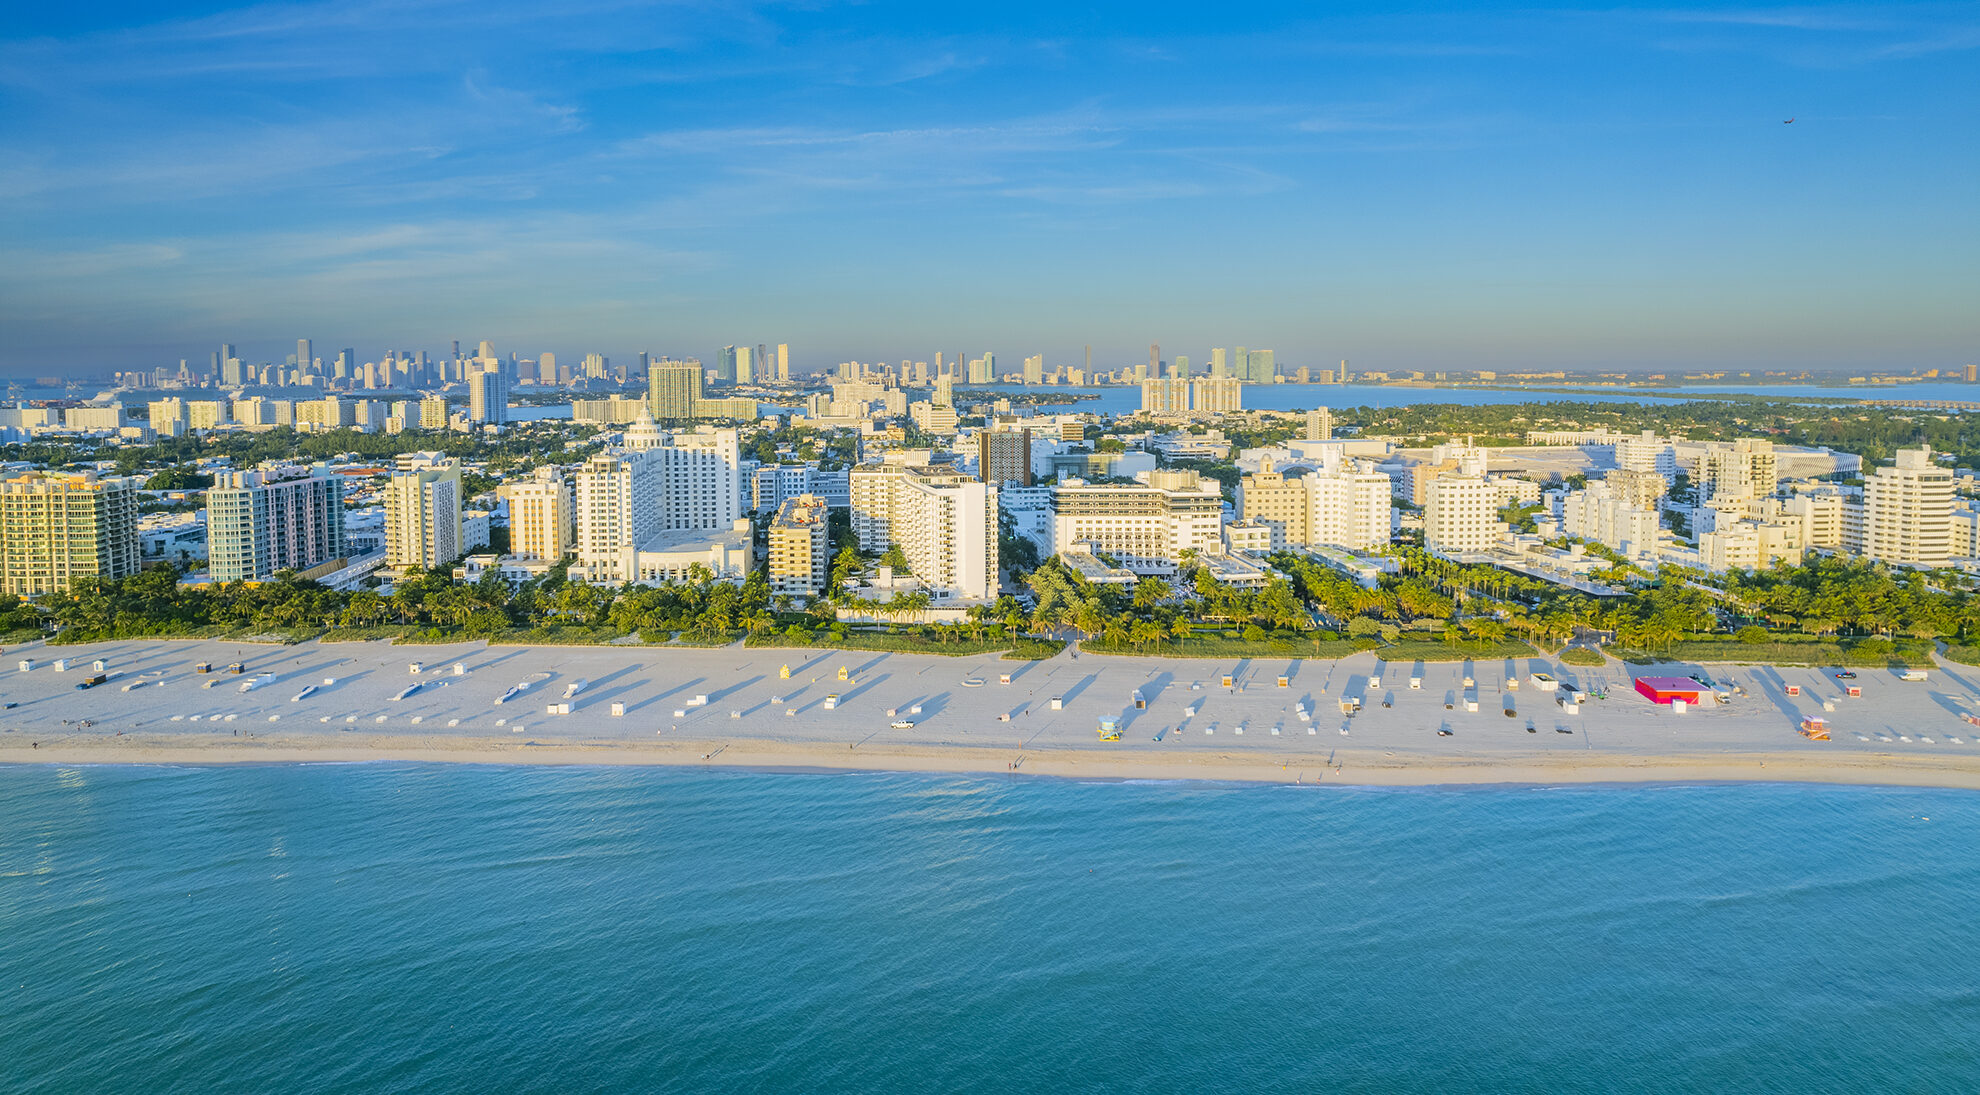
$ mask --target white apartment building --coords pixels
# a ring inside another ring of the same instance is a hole
[[[1613,442],[1618,470],[1655,474],[1663,478],[1668,490],[1668,482],[1679,472],[1675,448],[1671,441],[1646,430],[1637,435],[1616,438]]]
[[[908,408],[910,420],[923,431],[935,434],[955,434],[958,429],[959,417],[953,406],[934,402],[913,402]]]
[[[433,568],[453,561],[465,553],[462,519],[462,477],[458,460],[447,459],[412,470],[395,472],[388,481],[386,492],[386,566]]]
[[[1425,548],[1433,554],[1455,558],[1489,551],[1497,542],[1500,526],[1497,517],[1497,490],[1485,477],[1478,475],[1460,475],[1447,473],[1427,482],[1425,493],[1424,510]]]
[[[509,506],[510,555],[516,559],[559,561],[572,549],[575,506],[573,492],[555,465],[538,467],[530,478],[503,483],[498,491]]]
[[[1140,574],[1175,574],[1186,550],[1206,555],[1220,551],[1223,543],[1222,497],[1216,481],[1203,479],[1194,472],[1173,470],[1142,473],[1137,484],[1091,484],[1076,479],[1063,482],[1053,489],[1050,523],[1052,551],[1063,552],[1078,544],[1089,544],[1094,552],[1115,557],[1121,566]]]
[[[1980,558],[1980,512],[1963,507],[1953,510],[1950,521],[1951,542],[1950,549],[1953,558],[1964,559]]]
[[[869,464],[851,468],[849,490],[853,530],[863,551],[882,552],[899,545],[911,571],[938,600],[947,597],[968,601],[994,600],[999,590],[998,488],[948,468],[933,468],[903,464]]]
[[[1391,481],[1387,476],[1349,461],[1289,481],[1271,469],[1270,460],[1262,462],[1260,472],[1241,480],[1237,507],[1244,521],[1261,523],[1271,530],[1273,550],[1289,546],[1338,546],[1358,550],[1376,550],[1390,543],[1393,524]]]
[[[1878,468],[1864,482],[1864,556],[1892,564],[1921,567],[1944,567],[1952,556],[1953,473],[1934,462],[1930,447],[1897,451],[1894,464]]]
[[[1659,536],[1659,518],[1655,511],[1634,504],[1614,491],[1604,481],[1593,481],[1583,490],[1570,492],[1563,501],[1561,531],[1565,534],[1604,545],[1634,560],[1645,560],[1655,557]]]
[[[1799,525],[1785,522],[1741,519],[1723,522],[1717,529],[1698,536],[1700,565],[1705,569],[1716,572],[1738,569],[1754,570],[1772,566],[1776,561],[1798,559],[1802,553]]]
[[[123,408],[120,403],[107,406],[81,406],[68,408],[63,411],[63,422],[66,429],[79,432],[117,430],[123,426]]]
[[[1798,493],[1784,500],[1781,506],[1781,520],[1800,525],[1802,542],[1806,548],[1832,551],[1861,550],[1861,506],[1837,488],[1819,491]],[[1850,510],[1854,510],[1854,537],[1849,536]]]

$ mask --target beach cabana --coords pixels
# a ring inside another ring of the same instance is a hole
[[[1682,701],[1688,705],[1697,705],[1705,689],[1699,682],[1687,677],[1644,677],[1635,679],[1635,689],[1653,703],[1669,705],[1674,701]]]

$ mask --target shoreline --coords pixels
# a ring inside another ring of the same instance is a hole
[[[1872,669],[1850,679],[1855,696],[1824,669],[1769,667],[1715,674],[1738,693],[1681,713],[1637,694],[1626,666],[1573,667],[1544,656],[1391,663],[1364,652],[1339,658],[1176,659],[1132,654],[1081,656],[1070,648],[1045,661],[1005,662],[999,656],[759,648],[553,647],[312,642],[274,649],[230,641],[120,640],[63,649],[59,670],[45,648],[17,651],[0,673],[0,765],[216,765],[371,762],[708,767],[761,770],[872,771],[1248,783],[1444,786],[1761,782],[1980,789],[1980,672],[1940,661],[1924,684]],[[1812,742],[1799,732],[1819,718],[1834,734]]]
[[[611,741],[511,742],[372,735],[353,740],[259,739],[249,742],[233,737],[136,735],[58,735],[36,747],[19,739],[0,742],[0,766],[232,766],[373,763],[468,764],[524,766],[663,767],[800,772],[879,772],[1119,780],[1385,787],[1786,783],[1980,790],[1980,757],[1957,760],[1856,752],[1817,758],[1803,753],[1765,752],[1682,755],[1633,754],[1500,756],[1467,754],[1427,757],[1364,749],[1293,755],[1180,754],[1140,748],[1098,753],[1091,750],[889,746],[856,749],[809,743],[714,739],[635,744]]]

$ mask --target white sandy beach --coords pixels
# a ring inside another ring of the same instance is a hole
[[[1980,730],[1959,717],[1980,707],[1980,671],[1935,666],[1927,682],[1904,682],[1891,670],[1858,670],[1862,697],[1849,699],[1828,670],[1710,667],[1711,677],[1740,684],[1746,695],[1678,715],[1638,697],[1623,666],[1579,670],[1544,658],[1412,665],[1373,659],[1216,661],[1064,654],[1047,662],[838,651],[729,648],[400,646],[379,643],[278,645],[153,640],[7,650],[1,671],[0,763],[265,763],[382,760],[544,764],[647,764],[884,770],[1384,785],[1765,780],[1980,788]],[[1529,681],[1534,670],[1606,696],[1568,713]],[[1825,699],[1834,740],[1814,743],[1795,733],[1803,715],[1822,714]],[[99,658],[112,676],[106,684],[77,692]],[[1101,740],[1100,719],[1118,718],[1121,741]],[[569,714],[547,713],[580,680]],[[1343,717],[1342,696],[1364,697],[1360,715]]]

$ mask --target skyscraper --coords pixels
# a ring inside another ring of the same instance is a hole
[[[1159,344],[1151,343],[1149,349],[1149,358],[1146,375],[1152,377],[1161,376],[1161,364]]]
[[[984,482],[994,484],[1015,483],[1025,486],[1034,484],[1031,456],[1031,431],[1027,428],[994,428],[978,431],[979,478]]]
[[[1236,377],[1205,377],[1187,382],[1190,389],[1193,406],[1192,411],[1197,417],[1209,417],[1241,409],[1241,381]]]
[[[508,421],[508,384],[498,363],[490,363],[470,372],[468,380],[470,403],[469,420],[477,425],[505,425]]]
[[[1172,362],[1170,370],[1170,377],[1186,379],[1190,376],[1190,358],[1185,355],[1177,355]]]
[[[1229,375],[1227,351],[1223,348],[1212,348],[1208,375],[1213,378],[1221,378]]]
[[[776,379],[781,382],[787,382],[790,378],[790,371],[789,348],[788,344],[778,344],[777,349],[776,372]]]
[[[734,382],[739,385],[751,384],[755,382],[756,364],[758,358],[747,345],[734,349]]]
[[[1151,378],[1141,380],[1141,411],[1153,415],[1183,414],[1189,411],[1190,382],[1177,378]]]
[[[1043,355],[1033,355],[1025,358],[1024,363],[1023,380],[1025,384],[1032,385],[1041,384],[1043,380]]]
[[[703,397],[703,373],[699,362],[659,361],[649,369],[649,406],[655,418],[661,420],[684,421],[695,417],[697,403]],[[734,347],[724,349],[724,354],[733,360]]]
[[[297,339],[297,366],[305,375],[313,371],[314,360],[312,340],[307,338]]]

